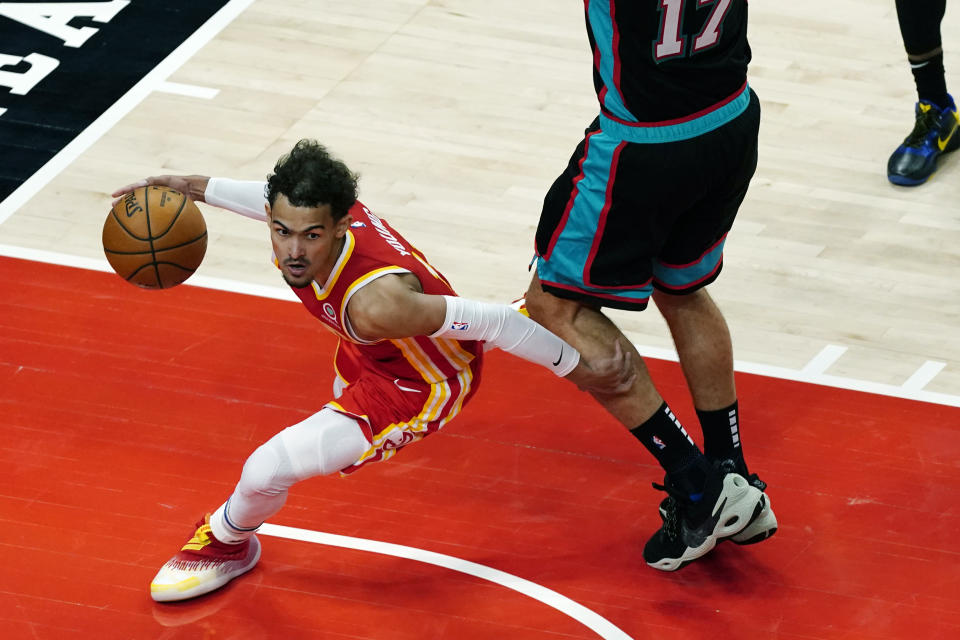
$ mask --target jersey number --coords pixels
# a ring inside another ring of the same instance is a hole
[[[728,11],[732,0],[660,0],[661,23],[660,24],[660,39],[654,43],[654,57],[658,62],[665,59],[685,55],[693,55],[714,46],[719,42],[722,23]],[[690,53],[685,54],[687,37],[681,33],[684,10],[688,2],[696,2],[698,9],[713,3],[713,8],[701,32],[695,36]]]

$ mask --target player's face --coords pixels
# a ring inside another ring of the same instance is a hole
[[[273,206],[268,208],[268,221],[270,225],[272,245],[285,281],[292,287],[306,287],[315,279],[322,284],[328,277],[343,245],[343,240],[352,219],[348,214],[338,221],[333,220],[330,206],[325,204],[319,207],[298,207],[291,204],[285,195],[279,193]]]

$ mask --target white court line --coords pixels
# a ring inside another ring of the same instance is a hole
[[[887,384],[819,373],[814,373],[782,367],[738,360],[734,360],[734,367],[737,372],[746,373],[793,381],[817,384],[837,388],[858,391],[955,407],[960,407],[960,396],[942,393],[926,391],[921,388],[931,381],[926,379],[921,386],[914,388]],[[635,345],[642,357],[678,362],[676,351],[667,349]]]
[[[0,244],[0,256],[15,258],[109,273],[115,272],[105,258],[94,258],[75,256],[36,249]],[[300,301],[289,287],[282,288],[235,281],[199,275],[194,275],[188,280],[191,286],[287,301]]]
[[[157,86],[156,91],[190,97],[206,99],[213,99],[219,94],[220,90],[215,88],[198,86],[167,81],[161,83]]]
[[[675,362],[679,362],[679,358],[675,350],[649,346],[643,346],[635,344],[634,346],[640,354],[643,357]]]
[[[927,360],[901,387],[908,390],[918,391],[922,390],[946,365],[944,362],[932,361]]]
[[[744,361],[734,360],[735,371],[787,380],[812,383],[827,386],[956,407],[960,407],[960,396],[922,390],[930,380],[925,380],[917,389],[904,385],[898,386],[782,367]],[[84,258],[51,252],[0,244],[0,255],[9,257],[108,272],[112,271],[105,259]],[[195,275],[189,279],[188,285],[281,300],[298,301],[290,288],[250,284],[237,281]],[[677,362],[678,358],[675,350],[635,345],[642,357]],[[925,365],[920,369],[929,373],[933,369]],[[818,355],[811,362],[817,361]]]
[[[735,360],[735,371],[794,381],[805,382],[838,388],[876,394],[956,407],[960,407],[960,396],[917,389],[909,389],[899,386],[838,376],[823,374],[811,376],[795,370],[779,367]]]
[[[206,44],[243,11],[252,4],[255,0],[231,0],[115,103],[32,176],[0,203],[0,225],[43,188],[159,86],[170,75]]]
[[[604,618],[576,602],[552,590],[530,581],[490,567],[451,556],[412,547],[377,541],[264,523],[257,533],[266,535],[393,556],[438,566],[474,576],[505,587],[537,600],[578,621],[605,640],[633,640],[628,635]]]
[[[824,347],[819,354],[810,360],[800,372],[809,376],[816,376],[822,374],[847,351],[847,347],[832,344]]]
[[[91,270],[109,272],[113,271],[106,259],[98,259],[75,256],[47,251],[0,244],[0,255],[8,257]]]

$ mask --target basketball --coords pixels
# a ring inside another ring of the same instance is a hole
[[[169,288],[181,283],[191,276],[203,260],[207,244],[207,234],[205,222],[196,204],[178,191],[160,185],[139,188],[123,196],[113,207],[104,224],[102,235],[102,244],[107,260],[118,275],[131,283],[144,288],[155,289]]]

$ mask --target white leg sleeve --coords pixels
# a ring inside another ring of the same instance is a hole
[[[484,341],[522,358],[545,367],[562,377],[567,375],[576,368],[580,358],[579,352],[566,342],[526,316],[504,304],[489,304],[452,296],[443,296],[446,301],[446,316],[441,328],[429,336],[465,340],[475,340]]]
[[[263,522],[281,509],[286,500],[289,487],[295,483],[314,476],[332,474],[354,463],[370,446],[356,420],[329,409],[324,409],[304,421],[283,430],[258,448],[246,461],[240,480],[228,501],[217,509],[210,519],[211,528],[215,537],[224,543],[238,543],[250,537]]]

